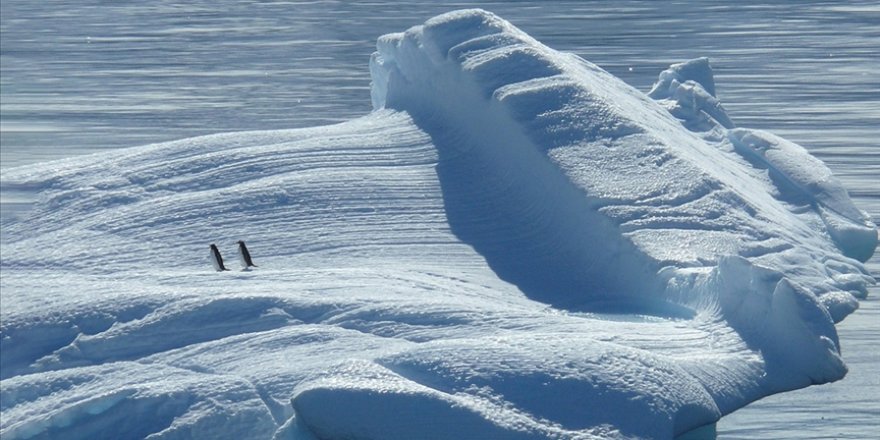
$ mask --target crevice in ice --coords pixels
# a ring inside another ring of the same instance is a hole
[[[144,439],[169,427],[176,418],[185,413],[191,403],[186,399],[177,399],[169,396],[139,397],[135,388],[125,388],[66,404],[63,408],[44,417],[20,423],[3,430],[6,437],[13,439],[48,438],[61,438],[75,440],[86,440],[105,437],[107,432],[112,432],[115,439]]]
[[[56,370],[78,366],[139,359],[180,348],[250,333],[262,332],[298,323],[317,320],[333,309],[332,305],[312,307],[291,307],[278,298],[253,298],[219,297],[207,301],[185,299],[168,303],[164,306],[151,311],[139,319],[118,322],[101,332],[93,334],[73,333],[73,339],[58,348],[48,352],[25,369],[39,371]]]
[[[23,323],[3,322],[0,340],[0,349],[4,353],[0,358],[0,379],[5,379],[40,369],[41,359],[51,358],[53,353],[71,345],[79,337],[85,335],[96,335],[108,330],[114,325],[141,319],[155,309],[155,305],[135,305],[110,312],[88,311],[81,315],[70,317],[47,316],[41,321]]]

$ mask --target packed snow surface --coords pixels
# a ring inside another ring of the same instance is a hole
[[[673,439],[766,395],[839,379],[846,373],[834,324],[855,310],[873,280],[862,264],[877,247],[877,229],[825,166],[799,146],[769,133],[735,127],[718,99],[708,59],[670,66],[647,96],[580,57],[551,50],[492,13],[466,9],[441,15],[403,33],[382,36],[371,61],[373,113],[343,124],[305,129],[221,134],[14,169],[2,175],[3,190],[37,194],[31,209],[3,223],[1,435],[5,439],[60,438],[493,439]],[[237,271],[236,240],[245,240],[258,267]],[[215,272],[207,255],[215,242],[233,271]]]

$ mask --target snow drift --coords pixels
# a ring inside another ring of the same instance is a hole
[[[824,165],[799,146],[771,134],[735,127],[718,99],[707,59],[672,65],[647,96],[581,58],[549,49],[503,20],[481,9],[447,13],[402,33],[382,36],[371,61],[373,114],[343,124],[309,129],[215,135],[11,170],[2,176],[3,190],[38,194],[30,211],[3,221],[2,395],[0,430],[5,438],[91,438],[98,433],[119,438],[421,438],[674,438],[766,395],[842,378],[845,372],[834,323],[854,311],[873,280],[861,264],[876,248],[877,230]],[[210,242],[231,256],[238,239],[246,240],[259,267],[245,272],[214,273],[205,258]]]

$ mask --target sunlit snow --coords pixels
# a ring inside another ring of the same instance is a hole
[[[405,439],[672,438],[705,425],[765,395],[840,379],[846,373],[834,324],[855,310],[873,280],[862,264],[877,247],[877,230],[823,163],[797,145],[769,133],[734,126],[717,97],[709,60],[698,59],[669,67],[648,95],[636,90],[584,59],[550,49],[490,12],[469,9],[441,15],[403,33],[381,36],[370,64],[374,113],[341,124],[304,129],[219,134],[12,169],[2,175],[3,190],[35,194],[34,205],[4,226],[2,334],[2,438],[147,438]],[[236,241],[245,240],[258,267],[239,271]],[[216,272],[208,258],[208,245],[216,243],[232,271]]]

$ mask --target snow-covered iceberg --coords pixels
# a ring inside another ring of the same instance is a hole
[[[0,432],[4,438],[146,438],[407,439],[670,438],[716,422],[722,415],[769,394],[840,379],[846,373],[834,324],[853,311],[874,281],[862,264],[877,247],[877,227],[852,202],[828,169],[801,147],[768,133],[735,127],[717,97],[709,61],[700,59],[670,67],[647,96],[579,57],[551,50],[492,13],[467,9],[438,16],[403,33],[382,36],[371,61],[373,114],[338,125],[307,129],[220,134],[4,171],[2,190],[37,194],[31,210],[4,220],[2,243],[2,388]],[[211,242],[232,258],[238,239],[246,240],[258,268],[216,273],[206,259]]]

